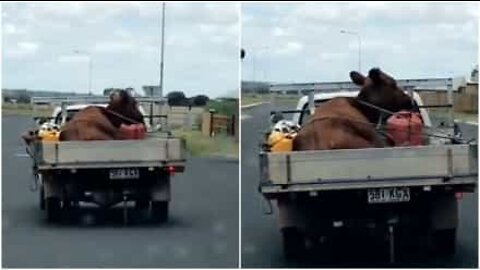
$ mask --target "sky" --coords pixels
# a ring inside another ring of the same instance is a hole
[[[387,3],[371,2],[365,3],[352,2],[348,3],[279,3],[275,4],[255,3],[242,5],[242,46],[247,52],[242,64],[242,80],[261,80],[279,83],[306,82],[348,81],[349,71],[358,70],[359,36],[361,44],[361,71],[365,73],[372,67],[378,67],[398,79],[468,76],[478,60],[478,23],[479,3]],[[342,29],[356,34],[341,34]]]
[[[113,87],[120,88],[133,87],[140,93],[142,85],[158,85],[160,74],[161,3],[116,2],[88,3],[69,2],[57,3],[2,3],[2,88],[20,88],[88,93],[89,56],[92,60],[92,84],[93,92],[99,94],[104,88]],[[198,94],[206,94],[211,97],[237,96],[239,84],[239,4],[195,3],[172,3],[166,3],[164,94],[173,91],[184,91],[187,96]]]

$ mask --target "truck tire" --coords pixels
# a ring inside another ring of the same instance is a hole
[[[56,222],[60,221],[61,207],[61,201],[59,198],[55,197],[50,197],[45,199],[45,208],[46,212],[47,222]]]
[[[281,230],[283,241],[283,246],[284,254],[285,258],[289,261],[295,261],[300,259],[304,256],[306,251],[305,238],[304,234],[297,228],[293,227],[288,227]]]
[[[169,212],[168,205],[168,201],[152,201],[151,204],[151,214],[152,220],[156,223],[163,223],[167,221]]]
[[[135,208],[139,210],[148,209],[150,205],[150,201],[148,200],[136,200],[135,203]]]
[[[39,205],[41,210],[45,210],[45,190],[43,185],[44,184],[40,185],[39,194]]]
[[[435,254],[435,255],[444,256],[451,256],[455,254],[456,246],[456,229],[446,229],[442,230],[438,230],[433,233],[433,240],[432,238],[433,250]]]

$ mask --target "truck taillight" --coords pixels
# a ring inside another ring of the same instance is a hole
[[[455,197],[457,200],[461,200],[463,197],[463,192],[457,192],[455,193]]]
[[[176,171],[176,168],[173,166],[168,166],[167,168],[166,166],[166,170],[170,175],[174,175]]]

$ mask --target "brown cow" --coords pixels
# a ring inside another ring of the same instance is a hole
[[[59,138],[60,141],[85,140],[108,140],[123,139],[119,130],[121,124],[135,124],[140,123],[145,124],[141,113],[138,109],[136,100],[125,90],[114,91],[110,96],[110,100],[109,104],[106,108],[94,106],[90,106],[76,113],[73,118],[62,127]]]
[[[380,111],[365,104],[371,104],[393,112],[397,112],[401,110],[410,110],[413,108],[411,98],[402,91],[397,85],[394,79],[377,68],[369,70],[368,78],[358,72],[352,71],[349,76],[353,82],[361,87],[359,94],[356,98],[339,97],[329,101],[316,108],[314,114],[302,128],[293,141],[293,151],[312,150],[345,149],[384,147],[388,142],[375,130],[375,125],[381,116]]]
[[[63,141],[82,140],[106,140],[123,139],[118,128],[123,124],[127,124],[140,123],[145,124],[142,114],[138,109],[136,100],[125,90],[114,91],[110,96],[110,102],[106,108],[95,106],[90,106],[78,112],[74,115],[73,119],[66,123],[61,129],[59,140]],[[30,130],[20,135],[28,146],[37,139],[37,131]]]

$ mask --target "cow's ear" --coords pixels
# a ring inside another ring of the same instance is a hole
[[[369,72],[369,73],[368,77],[377,85],[383,82],[382,78],[383,80],[384,75],[380,69],[378,68],[372,68]]]
[[[351,71],[350,73],[350,77],[353,83],[360,86],[364,85],[365,81],[365,76],[360,73],[356,71]]]

